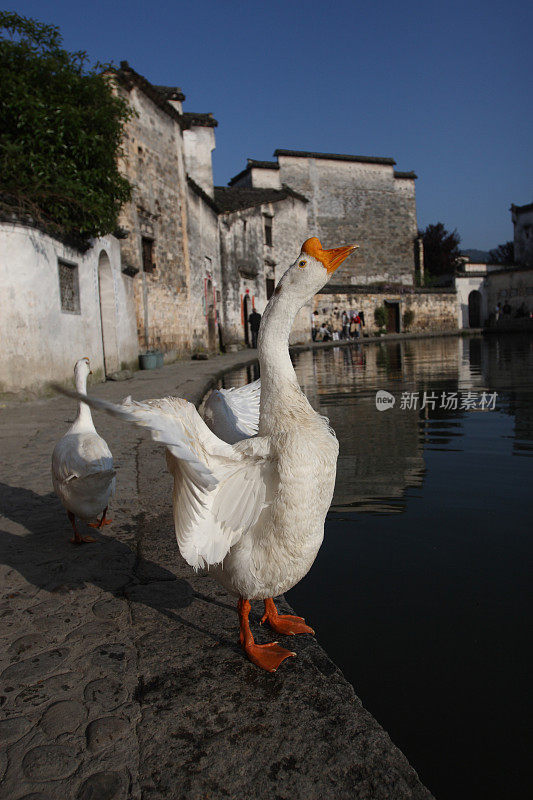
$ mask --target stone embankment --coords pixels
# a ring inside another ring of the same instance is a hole
[[[180,559],[174,536],[170,501],[171,483],[160,447],[139,431],[97,413],[95,426],[111,446],[117,467],[117,493],[112,506],[113,525],[97,535],[97,543],[76,548],[69,543],[71,532],[65,512],[50,488],[50,453],[76,412],[71,401],[56,397],[26,403],[14,402],[0,406],[1,492],[0,709],[0,796],[5,800],[128,800],[283,799],[379,800],[428,799],[432,797],[390,738],[362,706],[353,689],[314,638],[303,636],[289,643],[298,652],[274,676],[259,671],[245,659],[237,643],[235,603],[208,575],[196,574]],[[94,395],[116,401],[128,393],[136,399],[176,394],[197,402],[220,373],[255,359],[250,350],[201,362],[179,363],[151,372],[137,373],[132,381],[94,386]],[[272,638],[258,624],[259,606],[252,623],[259,642]]]

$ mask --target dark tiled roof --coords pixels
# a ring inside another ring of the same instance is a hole
[[[284,156],[310,158],[357,162],[391,165],[397,164],[394,159],[387,157],[361,156],[342,154],[324,153],[305,151],[301,151],[277,149],[273,152],[275,157]]]
[[[394,177],[400,179],[410,179],[415,180],[419,177],[412,171],[410,171],[404,172],[395,170],[394,173]]]
[[[233,186],[237,182],[243,177],[250,172],[251,168],[257,168],[266,169],[279,170],[279,166],[278,162],[265,161],[255,160],[248,157],[246,168],[230,179],[229,183],[228,181],[229,186]]]
[[[180,87],[171,87],[156,85],[154,87],[163,97],[166,100],[185,101],[185,96]]]
[[[144,94],[148,97],[163,111],[178,122],[180,125],[182,122],[182,115],[168,102],[160,91],[145,78],[130,67],[127,61],[121,61],[119,69],[115,71],[118,80],[129,90],[135,85],[142,90]],[[184,95],[181,96],[185,99]]]
[[[248,158],[248,168],[257,168],[266,169],[279,170],[279,163],[276,161],[264,161],[252,159]]]
[[[307,198],[284,185],[282,189],[252,188],[247,188],[215,187],[215,200],[220,213],[229,213],[247,208],[253,207],[264,203],[277,202],[292,197],[304,202],[308,202]]]
[[[187,182],[190,188],[208,205],[218,214],[220,210],[219,207],[213,198],[209,195],[189,176],[187,176]]]
[[[183,128],[189,128],[193,126],[204,127],[214,127],[218,126],[218,121],[213,116],[211,112],[206,113],[184,112],[182,116],[183,118]]]
[[[511,211],[520,213],[523,212],[528,212],[533,210],[533,203],[532,203],[521,206],[519,206],[512,204],[511,209]]]

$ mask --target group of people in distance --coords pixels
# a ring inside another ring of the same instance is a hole
[[[311,316],[312,341],[335,341],[345,339],[356,339],[363,335],[362,330],[365,325],[364,313],[360,311],[340,311],[336,305],[331,315],[320,323],[319,312],[315,310]],[[251,336],[250,346],[253,348],[257,347],[257,341],[261,318],[255,307],[248,318]]]
[[[361,311],[340,311],[336,305],[331,315],[320,323],[319,318],[319,312],[315,310],[312,315],[311,323],[312,329],[312,337],[313,341],[333,341],[345,339],[356,339],[363,335],[362,330],[365,325],[364,313]]]
[[[496,322],[503,317],[525,318],[533,316],[528,310],[524,301],[519,307],[512,308],[507,300],[504,304],[498,303],[497,304],[494,310],[494,318]]]

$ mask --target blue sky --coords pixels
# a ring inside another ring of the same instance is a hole
[[[155,84],[180,85],[186,96],[185,111],[212,111],[219,122],[214,160],[215,183],[223,184],[245,166],[245,158],[270,159],[276,148],[394,157],[399,169],[417,172],[417,201],[419,228],[438,221],[461,234],[462,246],[489,249],[513,237],[509,205],[533,202],[533,103],[531,98],[533,5],[529,0],[421,2],[417,0],[360,2],[341,0],[330,2],[203,0],[184,2],[98,0],[78,5],[71,0],[31,1],[10,5],[11,10],[60,26],[67,49],[85,49],[94,61],[125,61]]]

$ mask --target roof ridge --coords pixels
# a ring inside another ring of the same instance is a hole
[[[357,162],[381,164],[394,166],[396,162],[392,157],[366,156],[308,151],[287,150],[283,149],[276,149],[273,156],[280,157],[278,156],[300,157],[347,161],[353,161]]]

